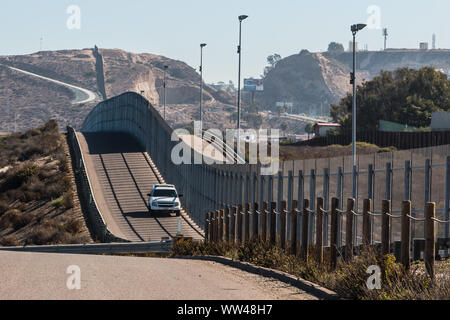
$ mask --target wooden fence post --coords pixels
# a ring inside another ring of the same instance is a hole
[[[276,202],[271,202],[270,215],[270,230],[269,239],[271,244],[274,245],[276,242]]]
[[[244,230],[244,242],[247,244],[250,238],[250,204],[248,203],[245,204],[245,209],[244,214],[245,212]]]
[[[381,239],[381,243],[382,255],[390,254],[390,226],[391,220],[389,215],[391,211],[391,207],[390,200],[383,200],[382,203],[382,214],[381,221],[382,219]]]
[[[429,202],[426,204],[425,215],[425,229],[426,233],[425,236],[425,248],[424,257],[426,269],[431,279],[434,280],[435,276],[434,272],[435,250],[435,221],[433,220],[435,217],[435,202]]]
[[[308,257],[308,240],[309,220],[309,210],[308,212],[309,205],[309,201],[308,199],[304,199],[303,213],[302,222],[302,231],[301,235],[302,239],[301,246],[301,256],[302,260],[307,261]]]
[[[215,242],[218,243],[220,238],[220,210],[216,210],[215,213],[215,221],[216,219],[215,228]]]
[[[331,203],[331,216],[330,245],[330,249],[331,265],[333,269],[335,269],[337,265],[338,245],[338,220],[339,214],[337,210],[339,207],[339,199],[335,197],[333,197]]]
[[[205,216],[205,241],[208,242],[209,242],[210,227],[209,222],[210,224],[210,213],[207,213]]]
[[[234,244],[236,240],[235,237],[236,233],[236,229],[237,211],[238,210],[237,206],[233,206],[235,207],[232,207],[230,218],[230,224],[229,239],[230,243]]]
[[[223,209],[218,212],[220,212],[219,227],[219,239],[218,239],[221,243],[224,239],[224,220],[225,210]]]
[[[216,236],[216,242],[219,242],[220,240],[220,210],[216,210],[216,218],[217,222],[216,231],[217,231]]]
[[[320,265],[323,261],[323,215],[324,200],[321,196],[317,198],[316,211],[316,239],[315,246],[316,256],[316,260]]]
[[[210,231],[210,239],[213,244],[215,241],[215,233],[214,235],[215,227],[215,212],[213,211],[211,211],[210,216],[211,214],[210,222],[211,220]]]
[[[400,260],[407,271],[410,267],[410,254],[411,232],[411,219],[407,216],[411,216],[411,201],[403,201],[402,203],[401,238],[401,256]]]
[[[216,210],[215,212],[216,218],[216,231],[215,242],[219,242],[220,240],[220,210]]]
[[[280,219],[280,245],[282,249],[286,249],[286,239],[287,215],[286,211],[287,207],[287,203],[284,199],[282,202],[281,200]]]
[[[346,232],[345,257],[347,261],[351,261],[353,258],[353,226],[354,216],[353,211],[355,202],[355,198],[348,198],[347,202],[346,223]]]
[[[297,248],[296,250],[297,244],[297,230],[298,212],[297,214],[298,201],[296,200],[292,200],[291,212],[290,221],[290,253],[292,254],[296,254]]]
[[[260,218],[262,219],[261,224],[260,236],[262,241],[267,241],[267,226],[268,228],[267,220],[268,216],[267,212],[268,208],[268,204],[267,202],[263,202],[263,204],[261,210],[262,217]]]
[[[227,206],[225,210],[225,215],[224,219],[225,225],[224,224],[225,234],[225,241],[228,242],[229,242],[229,237],[230,231],[229,233],[230,219],[230,215],[231,211],[229,206]]]
[[[236,241],[239,245],[240,244],[242,243],[243,223],[242,225],[243,216],[242,212],[243,208],[242,205],[238,205],[237,215],[236,219],[237,223],[236,230]]]
[[[371,223],[371,218],[369,213],[371,209],[371,199],[364,199],[363,204],[363,245],[367,250],[371,244],[371,232],[372,228]]]
[[[258,236],[258,231],[260,214],[258,214],[258,203],[256,202],[255,201],[253,209],[252,222],[252,240],[257,240]]]

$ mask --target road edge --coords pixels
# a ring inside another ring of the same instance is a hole
[[[282,271],[257,266],[248,262],[245,262],[221,256],[174,256],[170,258],[178,259],[208,261],[210,261],[223,264],[240,270],[270,278],[273,278],[285,283],[292,285],[304,291],[313,295],[322,300],[340,300],[341,298],[338,294],[333,291],[301,278],[292,275]]]

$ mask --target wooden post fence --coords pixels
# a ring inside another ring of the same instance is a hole
[[[271,244],[274,245],[276,242],[276,202],[271,202],[270,215],[270,230],[269,239]]]
[[[237,244],[241,244],[242,242],[243,236],[242,238],[243,230],[243,223],[242,225],[243,219],[243,214],[242,209],[243,211],[243,207],[242,205],[238,205],[237,215],[236,220],[236,236],[235,236]]]
[[[215,227],[215,212],[213,211],[211,212],[210,213],[210,240],[211,242],[215,242],[215,233],[214,235]]]
[[[390,226],[391,218],[390,220],[391,207],[390,200],[383,200],[382,203],[382,215],[381,220],[382,218],[381,241],[381,252],[383,256],[390,253]]]
[[[350,197],[347,201],[346,222],[346,229],[345,258],[347,261],[351,261],[353,258],[353,230],[354,214],[353,212],[355,203],[355,199],[351,198]]]
[[[401,238],[401,255],[400,260],[407,271],[410,267],[410,254],[411,232],[411,221],[409,217],[411,214],[411,201],[403,201],[402,203]]]
[[[280,245],[282,249],[286,249],[286,237],[287,217],[287,213],[286,211],[287,207],[287,203],[284,199],[282,202],[281,200],[280,217],[280,240]]]
[[[221,243],[224,239],[224,220],[225,210],[223,209],[218,212],[220,212],[219,223],[219,235],[218,239]]]
[[[255,240],[258,238],[258,231],[260,215],[258,209],[258,204],[256,201],[253,205],[252,220],[252,239]]]
[[[297,209],[298,205],[298,201],[297,200],[293,200],[292,202],[290,220],[290,253],[292,254],[296,254],[297,250],[297,229],[298,213]]]
[[[435,202],[427,202],[425,209],[425,248],[424,257],[426,269],[428,274],[433,281],[435,277],[434,271],[435,251]]]
[[[330,255],[331,265],[333,269],[335,269],[337,265],[338,247],[338,220],[340,213],[338,212],[339,204],[339,199],[335,197],[333,197],[331,203],[331,219],[330,242]]]
[[[268,222],[267,224],[268,216],[268,203],[264,201],[261,210],[261,215],[262,215],[261,219],[261,223],[260,236],[261,240],[266,241],[267,241],[267,234]]]
[[[230,223],[230,219],[231,209],[228,205],[225,210],[224,225],[225,232],[224,233],[225,239],[223,239],[227,242],[229,242],[230,238],[230,229],[229,231]]]
[[[248,203],[245,204],[245,208],[244,215],[245,213],[244,230],[244,242],[246,243],[249,241],[250,237],[250,204]]]
[[[236,239],[235,240],[236,227],[237,213],[238,209],[237,206],[233,206],[235,207],[232,207],[230,218],[230,224],[229,239],[230,243],[235,243]]]
[[[317,198],[316,211],[316,233],[315,250],[316,252],[315,256],[316,260],[319,264],[323,262],[323,218],[324,214],[323,212],[324,204],[324,200],[321,196]]]
[[[210,213],[207,213],[205,216],[205,239],[208,243],[210,240],[209,238],[210,234]]]
[[[302,237],[301,246],[301,256],[302,260],[307,261],[308,257],[308,240],[309,220],[309,210],[308,212],[309,205],[309,201],[308,199],[304,199],[303,213],[302,222],[302,226],[301,239]]]
[[[363,246],[367,249],[371,244],[372,220],[370,216],[371,204],[371,199],[364,199],[363,204]]]

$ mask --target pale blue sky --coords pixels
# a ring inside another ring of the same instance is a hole
[[[369,17],[368,6],[375,5],[381,9],[381,26],[389,29],[388,47],[417,48],[420,41],[427,41],[431,44],[432,33],[437,33],[437,47],[450,48],[450,1],[446,0],[307,0],[160,0],[156,1],[150,0],[38,0],[2,0],[0,15],[0,55],[25,54],[39,51],[40,37],[44,36],[44,50],[75,49],[91,47],[95,44],[102,48],[119,48],[134,52],[149,52],[184,61],[195,68],[199,65],[199,44],[205,41],[208,45],[204,50],[204,76],[207,82],[228,81],[237,82],[237,71],[238,15],[245,14],[250,16],[243,24],[243,77],[258,77],[262,72],[269,54],[278,53],[284,57],[297,53],[302,49],[313,51],[325,51],[330,41],[342,42],[347,49],[351,36],[349,28],[352,23],[366,22]],[[370,50],[380,50],[384,44],[380,29],[366,29],[357,36],[361,46],[367,44]],[[69,16],[66,12],[68,6],[74,4],[81,8],[81,30],[70,30],[65,26]]]

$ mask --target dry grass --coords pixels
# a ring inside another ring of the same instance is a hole
[[[295,255],[288,254],[285,250],[265,242],[254,241],[241,246],[223,243],[218,244],[199,242],[185,242],[175,243],[172,255],[198,256],[205,255],[212,255],[223,256],[251,263],[264,267],[279,270],[319,284],[336,292],[342,297],[350,299],[371,300],[446,300],[450,299],[450,264],[441,267],[436,282],[432,283],[425,273],[421,264],[416,265],[406,272],[401,264],[395,263],[395,259],[392,255],[382,256],[371,250],[362,253],[351,262],[340,262],[335,270],[330,269],[326,256],[325,264],[317,264],[312,258],[305,262]],[[366,284],[369,275],[366,271],[369,265],[378,265],[382,271],[381,290],[369,290]]]
[[[280,145],[280,161],[293,160],[314,159],[336,157],[347,156],[352,154],[351,145],[346,146],[338,145],[332,145],[324,147],[295,146],[295,145]],[[385,148],[381,148],[375,145],[362,142],[357,142],[357,154],[371,154],[376,153],[396,151],[395,147]]]

